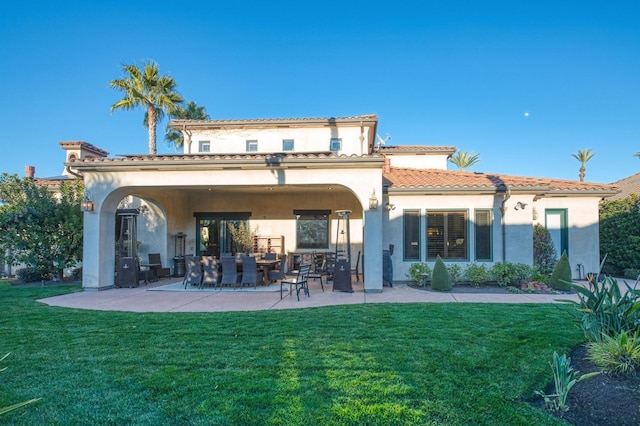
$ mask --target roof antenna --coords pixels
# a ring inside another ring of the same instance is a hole
[[[378,134],[376,135],[378,140],[378,142],[376,145],[376,151],[380,149],[380,147],[385,145],[387,141],[391,139],[391,136],[387,133],[384,139],[379,136],[381,135]]]

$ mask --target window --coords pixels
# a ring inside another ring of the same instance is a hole
[[[199,141],[199,152],[210,152],[210,141]]]
[[[330,151],[335,152],[340,151],[342,148],[342,142],[341,138],[331,138],[330,145]]]
[[[247,140],[246,143],[246,152],[257,152],[258,150],[258,141],[256,140]]]
[[[549,232],[558,256],[559,258],[565,250],[569,256],[567,219],[567,209],[545,209],[545,226]]]
[[[492,219],[491,210],[475,210],[475,259],[479,260],[492,261]]]
[[[286,152],[287,151],[294,151],[294,140],[292,139],[283,139],[283,146],[282,150]]]
[[[427,255],[429,260],[434,260],[438,254],[443,259],[467,259],[467,246],[468,242],[467,233],[467,213],[463,211],[440,211],[438,212],[427,212]]]
[[[323,211],[301,210],[295,210],[294,212],[296,219],[296,241],[297,249],[329,249],[329,222],[330,210]]]
[[[420,260],[420,211],[405,211],[403,215],[404,229],[404,260]]]

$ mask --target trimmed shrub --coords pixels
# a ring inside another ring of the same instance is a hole
[[[549,285],[553,290],[567,291],[571,290],[572,276],[571,267],[565,250],[560,258],[549,280]]]
[[[450,277],[446,267],[439,254],[436,259],[433,271],[432,281],[431,283],[432,289],[440,291],[452,291],[452,286]]]

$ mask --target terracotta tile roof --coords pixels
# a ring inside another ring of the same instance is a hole
[[[375,154],[367,155],[337,155],[332,152],[308,152],[306,153],[286,153],[273,154],[269,153],[243,154],[191,154],[187,155],[173,154],[151,155],[120,155],[116,157],[104,158],[99,157],[76,159],[67,164],[74,168],[79,168],[106,165],[124,165],[141,166],[150,165],[155,167],[163,165],[169,166],[176,165],[187,167],[191,164],[222,164],[226,163],[236,165],[244,163],[248,164],[265,163],[273,165],[288,161],[292,162],[309,160],[344,161],[373,161],[379,163],[381,168],[384,160],[383,156]]]
[[[339,124],[352,123],[359,123],[363,121],[374,121],[377,123],[378,118],[376,114],[365,114],[365,115],[342,117],[306,118],[273,118],[251,119],[235,119],[229,120],[225,119],[201,120],[173,119],[169,124],[173,129],[179,129],[183,125],[199,127],[215,127],[246,126],[275,125],[294,125],[311,124],[313,125],[331,123]]]
[[[82,141],[62,141],[58,144],[63,148],[72,148],[83,149],[105,157],[110,153],[92,144]]]
[[[414,145],[403,145],[401,146],[380,146],[378,151],[385,154],[416,153],[425,153],[429,152],[438,153],[445,153],[450,152],[452,155],[456,150],[456,146],[436,146]]]
[[[622,199],[626,198],[632,194],[640,195],[640,173],[638,173],[628,177],[612,183],[620,188],[620,193],[613,196],[608,200],[615,200]]]
[[[486,173],[451,171],[450,170],[397,168],[391,167],[390,172],[383,175],[383,184],[391,191],[398,190],[398,192],[404,191],[449,192],[502,192],[508,187],[511,191],[541,193],[576,194],[609,196],[616,193],[617,189],[614,185],[545,178],[523,177]]]

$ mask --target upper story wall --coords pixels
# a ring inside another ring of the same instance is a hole
[[[382,146],[378,149],[389,161],[390,166],[400,168],[423,169],[439,169],[446,170],[449,157],[457,150],[452,146]]]
[[[370,154],[373,150],[377,124],[377,116],[373,115],[351,117],[318,119],[278,119],[256,120],[174,120],[170,123],[171,127],[184,133],[184,154],[208,153],[217,154],[231,154],[254,153],[259,154],[288,153],[332,152],[338,155],[358,155]]]

